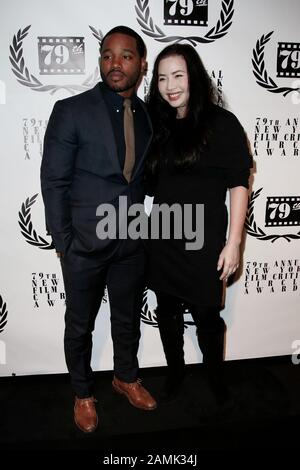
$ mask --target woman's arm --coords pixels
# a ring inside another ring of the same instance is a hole
[[[243,186],[238,186],[230,189],[230,220],[228,240],[219,257],[217,268],[218,271],[223,268],[220,278],[221,280],[226,279],[235,272],[239,265],[240,253],[240,246],[248,202],[248,190]]]

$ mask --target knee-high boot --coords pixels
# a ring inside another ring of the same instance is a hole
[[[178,393],[183,380],[185,371],[184,350],[184,322],[183,313],[167,314],[165,312],[161,313],[158,308],[157,313],[157,320],[161,339],[168,367],[167,378],[164,389],[161,394],[161,399],[165,401],[175,398]]]
[[[224,357],[224,344],[225,326],[224,322],[222,318],[221,318],[217,329],[209,329],[201,328],[197,327],[197,337],[199,346],[203,355],[203,363],[209,367],[214,368],[219,368],[222,364]]]
[[[222,318],[220,316],[217,329],[201,329],[197,328],[197,337],[199,346],[203,355],[203,364],[205,373],[211,390],[217,403],[222,406],[229,401],[229,392],[224,377],[224,367],[223,369],[224,351],[225,324]]]

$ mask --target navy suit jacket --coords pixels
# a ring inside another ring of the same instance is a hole
[[[96,235],[96,226],[99,219],[96,215],[96,209],[100,204],[109,202],[117,205],[119,195],[126,196],[130,204],[144,201],[144,191],[142,182],[143,164],[152,136],[152,127],[144,103],[140,100],[141,105],[147,116],[148,128],[144,130],[144,151],[142,156],[136,163],[130,184],[124,178],[118,157],[114,133],[108,111],[100,87],[98,83],[93,89],[75,96],[59,101],[55,104],[45,133],[43,158],[41,168],[41,183],[46,215],[46,223],[57,251],[65,252],[75,236],[80,246],[81,251],[89,252],[100,251],[108,245],[108,240],[99,240]]]

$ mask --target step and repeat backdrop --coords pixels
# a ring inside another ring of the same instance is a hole
[[[114,26],[124,24],[134,29],[143,37],[148,49],[148,71],[139,88],[139,96],[143,98],[148,90],[154,58],[163,47],[174,42],[190,43],[195,47],[217,87],[219,103],[235,113],[244,127],[251,146],[255,164],[251,184],[243,250],[243,261],[239,274],[226,291],[226,306],[222,313],[227,325],[226,360],[291,354],[300,355],[300,187],[299,183],[300,165],[300,41],[299,32],[300,2],[296,0],[157,0],[86,0],[83,4],[69,0],[38,1],[2,0],[0,7],[0,64],[1,181],[0,186],[1,216],[0,244],[1,266],[0,289],[0,375],[66,372],[63,349],[65,294],[60,265],[46,231],[39,176],[45,128],[54,103],[58,100],[86,91],[99,81],[99,48],[103,35]],[[141,314],[142,334],[139,352],[140,366],[145,367],[165,364],[155,317],[156,300],[153,292],[145,290]],[[105,295],[98,315],[94,337],[93,366],[95,370],[112,369],[112,348],[108,299]],[[186,311],[185,350],[187,363],[201,362],[201,354],[196,344],[195,329],[190,314]]]

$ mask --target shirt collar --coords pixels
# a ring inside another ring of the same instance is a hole
[[[103,82],[100,83],[101,90],[105,96],[105,99],[107,102],[114,110],[119,111],[123,108],[123,104],[124,98],[116,92],[112,90]],[[130,97],[132,101],[132,108],[136,108],[138,101],[137,95],[135,93]]]

